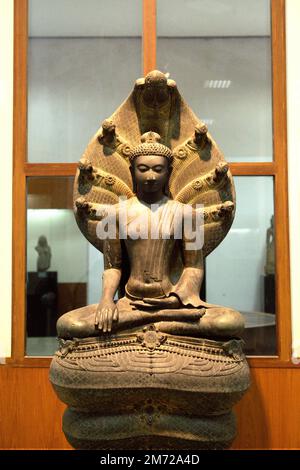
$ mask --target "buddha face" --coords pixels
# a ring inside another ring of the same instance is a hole
[[[136,157],[133,163],[133,174],[138,192],[143,193],[163,193],[164,189],[166,186],[170,176],[170,170],[171,170],[169,162],[167,158],[162,156],[156,155],[143,155]]]

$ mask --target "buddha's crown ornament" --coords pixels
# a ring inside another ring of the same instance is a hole
[[[160,143],[161,139],[160,135],[154,132],[150,131],[145,133],[141,137],[141,144],[133,148],[129,156],[130,162],[134,162],[132,161],[139,156],[144,155],[156,155],[166,157],[171,163],[173,159],[173,155],[171,150],[166,146]]]

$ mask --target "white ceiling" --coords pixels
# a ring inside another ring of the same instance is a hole
[[[84,37],[107,36],[140,36],[142,29],[142,0],[29,0],[29,29],[31,37]],[[179,37],[220,36],[270,36],[270,0],[157,0],[157,32],[159,36]]]

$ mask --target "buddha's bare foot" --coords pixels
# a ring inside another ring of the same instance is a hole
[[[95,313],[98,306],[97,304],[93,304],[72,311],[64,314],[58,319],[57,324],[57,333],[59,338],[67,339],[89,337],[99,335],[99,330],[95,328]]]
[[[171,334],[196,337],[211,338],[228,338],[239,337],[243,331],[244,327],[244,318],[238,311],[224,307],[220,307],[216,308],[210,308],[206,309],[205,313],[198,322],[179,321],[169,322],[163,321],[156,324],[159,331]]]

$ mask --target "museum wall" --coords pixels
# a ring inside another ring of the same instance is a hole
[[[0,340],[0,358],[10,357],[11,351],[12,295],[12,175],[13,114],[13,2],[7,0],[0,5],[0,119],[0,149],[1,161],[0,184],[0,197],[1,201],[6,201],[3,205],[1,218],[2,218],[0,234],[0,281],[1,285],[0,306],[1,317]]]

